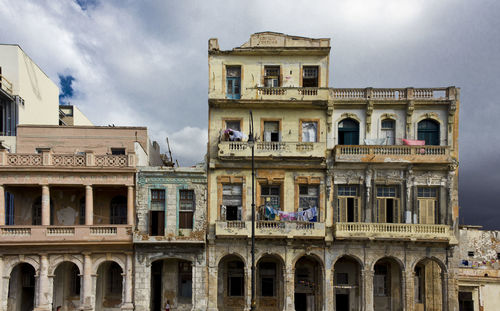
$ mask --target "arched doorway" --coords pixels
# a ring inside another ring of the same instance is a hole
[[[192,262],[190,261],[175,259],[164,259],[155,261],[151,265],[151,296],[150,306],[151,310],[164,310],[167,302],[176,310],[192,310],[192,284]]]
[[[402,268],[398,262],[391,258],[382,258],[375,263],[374,270],[373,288],[374,302],[374,311],[395,311],[402,310],[402,281],[401,277],[402,273]]]
[[[12,311],[30,311],[34,309],[35,286],[35,269],[29,263],[20,263],[14,267],[10,275],[7,310]]]
[[[361,297],[360,285],[361,283],[361,267],[358,261],[351,257],[347,256],[343,256],[334,264],[334,294],[336,311],[342,311],[359,310],[361,305],[360,301]]]
[[[418,123],[418,140],[425,140],[425,144],[428,145],[440,145],[440,126],[438,122],[434,120],[430,119],[424,119]]]
[[[347,118],[340,121],[338,125],[338,145],[359,145],[359,124],[355,119]]]
[[[55,269],[53,281],[53,306],[55,310],[59,306],[61,306],[61,311],[76,310],[80,305],[80,292],[81,288],[80,271],[76,264],[69,262],[63,262]]]
[[[414,270],[414,294],[416,310],[421,311],[441,311],[443,303],[443,295],[444,291],[443,284],[443,272],[439,264],[434,260],[426,258],[418,262]]]
[[[279,310],[283,310],[284,297],[283,290],[284,286],[283,271],[283,265],[281,260],[271,255],[266,255],[259,260],[256,266],[257,283],[256,284],[257,310],[270,311]]]
[[[119,310],[122,303],[123,281],[123,270],[116,262],[110,261],[101,263],[97,271],[96,294],[96,310]]]
[[[238,256],[232,255],[228,255],[220,260],[218,267],[218,291],[217,289],[218,297],[217,302],[219,311],[229,311],[244,310],[246,306],[246,281],[244,263]]]
[[[322,310],[323,295],[322,286],[322,268],[320,263],[314,256],[304,256],[299,259],[295,265],[295,282],[294,291],[295,311],[318,311]]]

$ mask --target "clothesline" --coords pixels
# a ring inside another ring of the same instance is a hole
[[[264,206],[264,217],[269,220],[293,221],[300,221],[317,222],[317,207],[313,207],[303,211],[293,212],[287,212],[281,211],[269,206]]]

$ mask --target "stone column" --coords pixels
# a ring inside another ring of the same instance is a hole
[[[93,294],[92,266],[91,253],[87,252],[83,252],[83,276],[81,300],[82,310],[93,310],[94,306],[94,300],[95,296]]]
[[[45,310],[49,311],[52,310],[51,301],[52,303],[52,293],[50,290],[48,274],[48,254],[40,254],[40,266],[38,278],[38,288],[36,288],[36,294],[37,298],[35,298],[35,311],[40,311]]]
[[[284,272],[285,276],[285,286],[284,290],[285,308],[286,311],[295,311],[294,300],[294,294],[295,290],[294,285],[294,274],[295,272],[293,268],[289,267],[287,267]]]
[[[85,225],[89,226],[93,225],[93,189],[91,185],[86,185],[85,188]]]
[[[335,301],[334,298],[334,292],[333,288],[334,284],[333,285],[334,279],[334,269],[326,269],[325,272],[325,281],[326,287],[324,297],[324,305],[327,306],[333,306]]]
[[[213,244],[213,240],[209,240],[207,245],[208,249],[208,259],[207,257],[208,267],[207,286],[206,286],[208,298],[208,311],[217,311],[218,309],[217,301],[218,297],[218,268],[217,264],[216,259],[215,245]],[[219,272],[222,273],[222,271]]]
[[[133,252],[126,252],[126,262],[124,274],[124,294],[123,301],[124,301],[122,305],[121,310],[134,310],[133,299]]]
[[[128,186],[127,193],[127,224],[133,226],[134,224],[134,187],[132,186]]]
[[[43,226],[47,226],[51,225],[50,220],[50,199],[49,186],[47,185],[42,185],[42,200],[41,205],[42,213],[41,211],[42,221],[41,219],[42,223]]]
[[[247,311],[251,309],[251,302],[252,304],[251,297],[251,293],[252,289],[251,284],[251,263],[249,266],[245,268],[246,292],[245,290],[245,306],[244,310]],[[257,300],[257,294],[255,297],[255,300]]]
[[[7,290],[7,295],[4,295],[4,277],[3,273],[4,269],[4,263],[3,258],[4,257],[0,256],[0,310],[2,311],[6,310],[7,305],[6,303],[8,299],[8,292]]]
[[[374,310],[373,289],[373,285],[374,271],[370,270],[362,270],[361,274],[362,276],[362,281],[364,289],[365,290],[363,292],[364,296],[361,302],[365,304],[364,310],[367,311],[372,311]]]
[[[448,311],[450,306],[449,307],[449,302],[448,298],[454,294],[448,292],[448,281],[449,283],[448,273],[447,273],[443,271],[441,273],[442,293],[442,311]]]
[[[5,225],[5,195],[4,186],[2,185],[0,185],[0,225]]]
[[[414,295],[415,291],[415,275],[414,271],[404,271],[404,280],[406,285],[404,294],[405,298],[404,302],[405,308],[406,311],[411,311],[414,309],[415,303],[415,299]]]

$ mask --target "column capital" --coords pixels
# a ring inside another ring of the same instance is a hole
[[[89,251],[86,251],[82,252],[82,255],[85,257],[90,257],[92,254],[93,253]]]

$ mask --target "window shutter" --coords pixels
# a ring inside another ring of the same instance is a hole
[[[400,218],[400,201],[399,199],[395,199],[394,201],[393,199],[394,205],[394,210],[393,212],[395,223],[399,223],[401,222]]]
[[[355,222],[359,222],[361,221],[360,218],[361,212],[359,202],[359,198],[354,198],[354,220]]]
[[[242,206],[238,206],[237,213],[237,219],[241,221],[242,219]]]
[[[377,211],[378,215],[378,222],[381,223],[386,223],[386,199],[379,199],[381,198],[377,199],[377,203],[378,207]]]
[[[338,220],[340,222],[347,222],[347,198],[343,197],[342,198],[338,198],[338,205],[339,209]]]
[[[418,200],[419,210],[419,224],[426,224],[427,222],[427,205],[425,200],[420,199]]]
[[[435,224],[435,200],[427,200],[427,223],[430,224]]]

